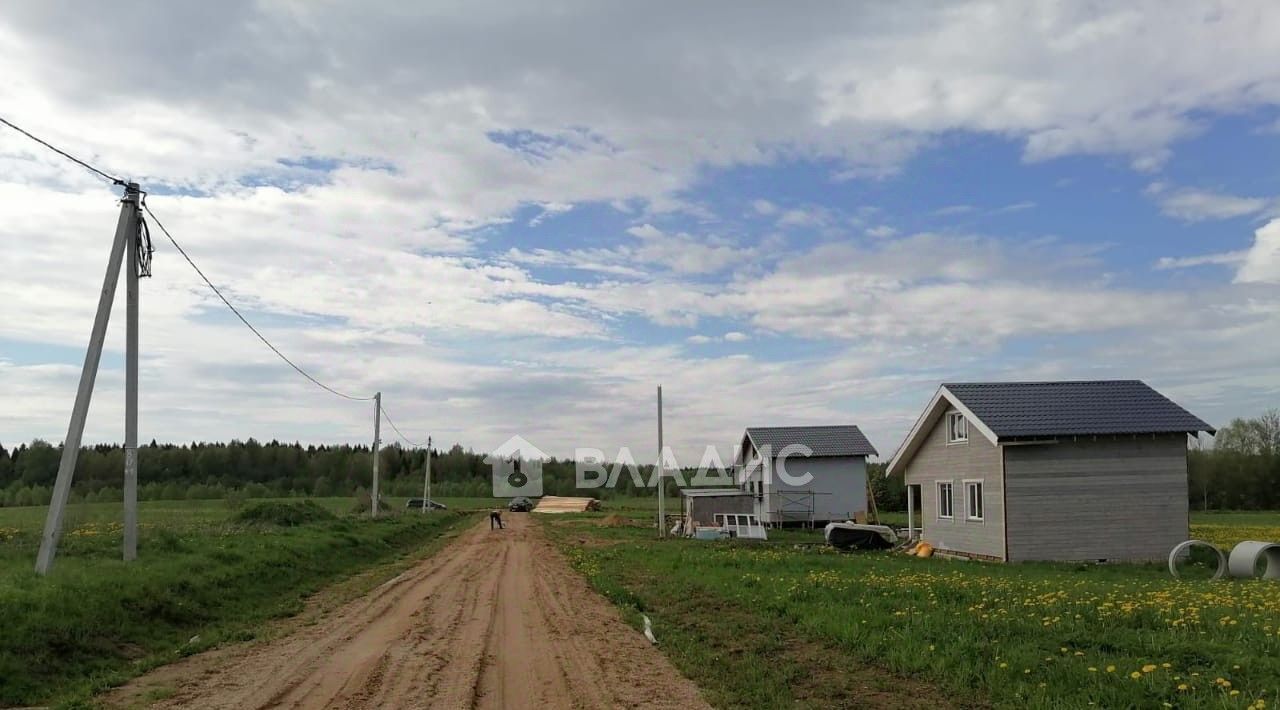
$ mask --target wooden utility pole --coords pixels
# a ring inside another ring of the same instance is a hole
[[[104,280],[73,408],[47,515],[35,568],[37,574],[46,575],[52,567],[62,532],[62,527],[88,411],[97,375],[114,297],[125,252],[134,249],[138,233],[140,191],[137,183],[128,183],[122,200],[117,229],[109,256]],[[133,378],[126,377],[128,385],[127,406],[126,439],[131,428],[134,439],[132,474],[129,473],[128,453],[126,453],[126,488],[131,474],[136,489],[136,360],[130,360],[133,364]],[[130,535],[128,524],[131,512],[126,501],[126,559],[131,559],[127,546],[131,537],[136,540],[136,530]],[[136,359],[136,322],[131,332],[129,354]],[[136,297],[131,317],[136,319]],[[130,284],[136,293],[136,282],[131,280]],[[129,401],[133,401],[133,408],[129,409]],[[136,522],[136,509],[132,513]],[[137,275],[132,267],[130,273]]]
[[[371,505],[371,516],[375,518],[379,515],[379,457],[381,406],[381,393],[377,392],[374,399],[375,403],[375,419],[374,438],[372,446],[372,482]]]
[[[431,457],[432,453],[431,449],[432,439],[429,435],[427,445],[424,479],[424,498],[422,511],[423,510],[424,515],[431,503],[430,490],[431,492]]]
[[[657,467],[657,497],[658,533],[659,538],[665,537],[666,533],[665,526],[664,503],[664,481],[665,467],[663,433],[663,415],[662,388],[660,384],[657,388],[658,460]]]

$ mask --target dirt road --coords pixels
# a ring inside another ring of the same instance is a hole
[[[283,638],[219,654],[217,662],[190,664],[192,677],[169,678],[176,692],[154,707],[237,708],[708,708],[692,682],[681,676],[645,638],[623,622],[615,608],[591,590],[550,545],[526,514],[504,516],[509,529],[490,532],[486,523],[469,529],[448,547],[366,595],[324,616],[319,622]]]

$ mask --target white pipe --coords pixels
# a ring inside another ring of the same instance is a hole
[[[1266,564],[1259,578],[1265,579],[1280,580],[1280,544],[1258,541],[1242,541],[1231,550],[1229,561],[1229,569],[1232,576],[1239,578],[1252,578],[1257,576],[1257,569],[1259,560],[1265,560]]]
[[[1215,545],[1204,541],[1192,539],[1178,544],[1171,550],[1168,560],[1169,570],[1173,577],[1180,578],[1180,574],[1177,567],[1177,561],[1194,546],[1201,546],[1211,550],[1217,555],[1217,566],[1211,579],[1221,579],[1227,571],[1227,559],[1222,550]]]

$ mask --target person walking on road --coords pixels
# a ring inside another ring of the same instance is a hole
[[[491,530],[496,529],[504,529],[501,517],[501,512],[497,509],[493,509],[490,513],[489,517],[491,526]]]

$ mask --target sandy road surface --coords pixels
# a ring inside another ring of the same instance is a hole
[[[526,515],[507,515],[508,530],[490,532],[487,522],[469,529],[445,549],[369,593],[323,617],[318,623],[280,639],[238,649],[175,683],[176,693],[155,707],[253,708],[707,708],[695,685],[676,671],[662,654],[622,620],[614,607],[593,592],[550,545]]]

